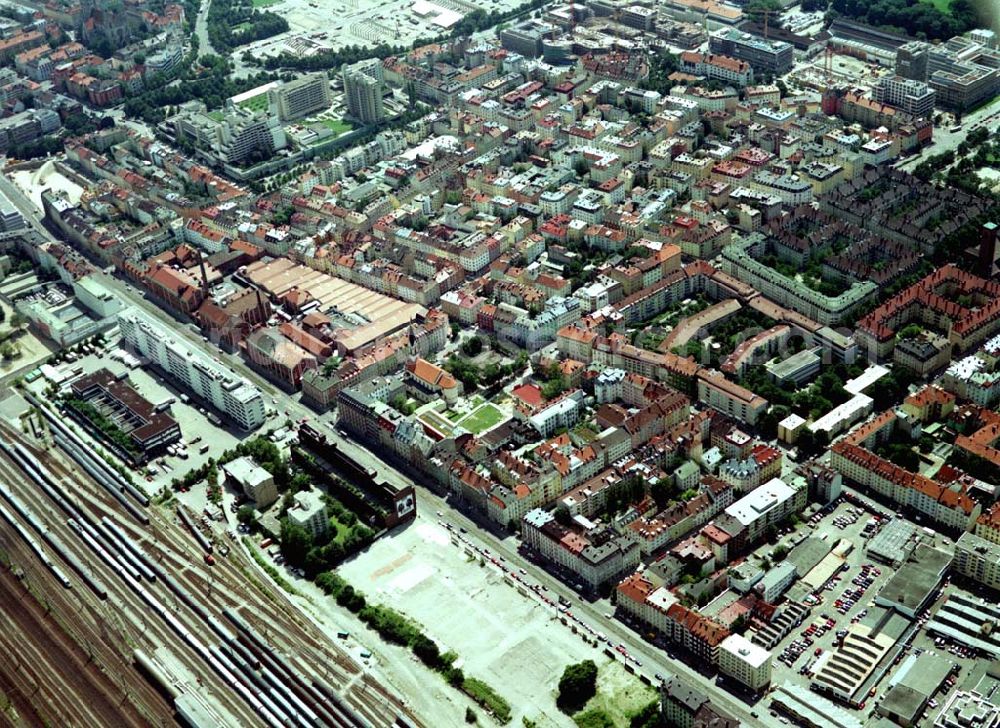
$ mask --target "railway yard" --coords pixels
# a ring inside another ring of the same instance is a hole
[[[242,550],[203,535],[198,517],[187,514],[187,528],[171,504],[149,508],[147,498],[73,438],[77,436],[53,416],[36,441],[0,424],[0,551],[1,649],[13,657],[0,672],[5,719],[15,725],[170,725],[179,717],[196,726],[420,726],[402,703],[314,625],[259,573]]]

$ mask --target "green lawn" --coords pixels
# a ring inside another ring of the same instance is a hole
[[[505,417],[504,413],[492,404],[487,403],[481,406],[460,421],[460,425],[474,434],[478,434],[494,426],[502,421]]]
[[[346,121],[341,119],[323,119],[319,122],[326,126],[334,132],[334,134],[339,135],[352,130],[353,129],[353,125]]]
[[[253,8],[263,8],[278,4],[283,0],[253,0]]]
[[[268,98],[266,93],[262,93],[239,102],[239,107],[256,112],[263,112],[268,110]]]
[[[620,664],[612,660],[599,666],[597,685],[597,693],[574,718],[574,722],[581,728],[628,728],[632,718],[651,702],[656,699],[656,691],[640,682],[638,678],[626,672]]]
[[[216,121],[221,121],[225,118],[223,112],[219,111],[211,111],[206,114],[210,118]]]

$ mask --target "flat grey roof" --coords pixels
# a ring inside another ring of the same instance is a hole
[[[944,551],[920,544],[914,553],[897,571],[878,594],[878,599],[913,611],[919,608],[941,581],[944,571],[951,562],[952,555]]]

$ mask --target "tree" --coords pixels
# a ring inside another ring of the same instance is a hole
[[[12,341],[8,340],[0,344],[0,357],[5,361],[9,361],[17,357],[19,353],[18,345]]]
[[[663,508],[669,503],[674,493],[674,489],[667,478],[661,478],[650,485],[650,494],[658,508]]]
[[[469,724],[473,724],[477,722],[477,717],[475,713],[471,707],[467,707],[465,713],[465,722]]]
[[[572,515],[569,510],[565,505],[560,504],[555,510],[553,515],[557,522],[564,526],[568,526],[572,524],[573,520]]]
[[[463,354],[471,358],[476,356],[483,351],[483,340],[478,336],[474,336],[464,341],[461,347]]]
[[[591,660],[583,660],[585,661],[567,666],[564,671],[558,685],[557,705],[564,713],[571,714],[578,712],[596,693],[597,665]]]
[[[255,518],[254,511],[255,511],[254,507],[249,505],[242,505],[237,512],[237,519],[240,524],[249,525],[255,522]]]
[[[280,543],[282,552],[288,562],[293,565],[299,566],[303,564],[314,544],[313,535],[302,527],[292,523],[286,518],[281,521]]]
[[[415,636],[412,641],[410,646],[414,654],[427,666],[435,669],[442,664],[440,651],[436,644],[422,633]]]

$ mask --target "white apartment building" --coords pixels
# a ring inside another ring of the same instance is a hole
[[[134,351],[147,358],[183,386],[233,420],[244,430],[254,430],[264,423],[267,414],[263,397],[257,388],[227,368],[203,354],[192,349],[172,336],[171,332],[135,309],[127,308],[118,314],[118,323],[124,339]]]
[[[952,567],[956,572],[992,589],[1000,590],[1000,544],[994,543],[971,533],[964,533],[956,543],[956,548]]]
[[[319,490],[311,489],[310,490],[297,492],[294,497],[295,503],[286,513],[291,523],[303,528],[315,536],[325,533],[329,526],[329,520],[323,495]]]
[[[757,693],[767,687],[771,680],[771,653],[767,650],[738,634],[731,634],[721,642],[719,654],[719,666],[720,672],[731,677]]]
[[[325,110],[332,105],[332,100],[329,78],[325,72],[319,72],[310,74],[286,83],[281,84],[267,92],[269,103],[273,105],[281,121],[287,121],[305,117],[312,113]]]
[[[734,518],[747,529],[747,541],[751,542],[760,536],[771,526],[776,525],[794,513],[798,513],[805,507],[807,499],[807,487],[793,487],[778,478],[774,478],[748,494],[725,509],[725,513]]]

